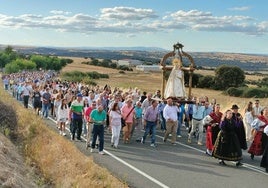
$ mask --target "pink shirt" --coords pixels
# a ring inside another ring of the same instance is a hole
[[[133,123],[134,111],[133,106],[128,107],[128,106],[126,103],[121,109],[121,113],[124,119],[128,114],[130,115],[126,118],[128,119],[125,119],[125,122],[129,123]],[[132,112],[130,114],[128,113],[132,110]]]

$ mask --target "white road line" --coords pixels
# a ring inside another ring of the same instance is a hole
[[[162,183],[154,178],[147,174],[135,167],[126,162],[118,157],[109,152],[105,150],[105,154],[106,153],[118,161],[127,166],[138,173],[150,180],[155,183],[161,187],[165,188],[169,188],[168,186]]]
[[[163,188],[169,188],[168,186],[162,183],[156,179],[142,171],[135,167],[123,160],[106,150],[104,149],[103,151],[110,156],[119,162],[127,166],[136,172],[140,174],[158,185]],[[50,117],[47,119],[49,119],[55,123],[57,122],[52,118]],[[82,135],[81,137],[85,142],[86,140]],[[70,131],[67,127],[65,128],[69,131]]]
[[[268,176],[268,173],[264,172],[264,170],[262,168],[258,167],[252,165],[247,163],[242,163],[244,164],[240,167],[244,167],[253,171],[261,173]],[[196,148],[185,144],[180,142],[176,141],[177,144],[193,150],[203,153],[205,153],[203,150],[199,149]],[[158,135],[155,136],[162,139],[164,138]],[[234,163],[235,165],[235,162]]]

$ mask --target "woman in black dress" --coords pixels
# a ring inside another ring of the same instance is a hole
[[[264,151],[260,165],[260,166],[265,168],[267,173],[268,173],[268,127],[267,125],[264,129],[264,131],[266,138],[266,146],[264,150]]]
[[[232,118],[232,112],[231,110],[227,110],[223,116],[223,118],[220,124],[220,127],[221,131],[219,133],[215,143],[212,155],[220,160],[218,164],[225,165],[226,165],[224,161],[224,160],[231,161],[236,161],[236,166],[240,166],[241,165],[240,160],[242,160],[242,151],[240,145],[240,144],[236,131],[236,124],[234,120]]]

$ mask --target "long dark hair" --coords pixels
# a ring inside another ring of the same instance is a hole
[[[63,110],[63,108],[67,109],[67,104],[63,104],[63,102],[64,100],[68,101],[65,99],[62,99],[61,102],[61,110]]]
[[[112,106],[111,110],[114,111],[116,111],[116,106],[117,108],[118,104],[116,101]]]

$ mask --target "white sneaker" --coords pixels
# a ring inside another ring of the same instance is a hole
[[[149,145],[152,147],[156,147],[156,144],[153,143]]]
[[[64,132],[61,134],[64,136],[66,136],[66,133]]]
[[[105,153],[102,151],[99,152],[100,155],[104,155]]]
[[[94,151],[94,149],[92,147],[90,151],[92,154]]]
[[[183,137],[181,135],[177,135],[178,139],[179,138]]]
[[[59,131],[59,134],[62,135],[63,134],[62,131]]]

